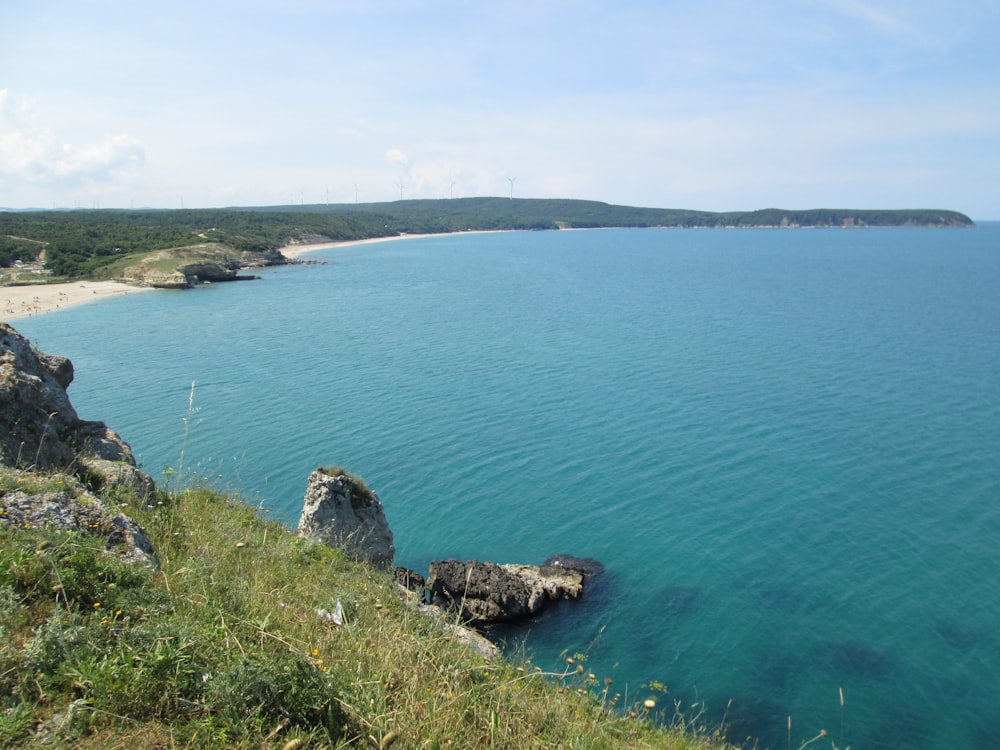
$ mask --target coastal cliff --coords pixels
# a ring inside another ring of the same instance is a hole
[[[257,277],[238,274],[243,269],[284,264],[288,262],[279,252],[254,253],[237,250],[231,246],[206,244],[160,250],[123,265],[117,275],[118,280],[128,284],[163,289],[185,289],[207,282],[221,282],[253,279]]]
[[[6,323],[0,323],[0,464],[16,469],[31,469],[37,471],[73,471],[85,475],[103,487],[122,489],[146,502],[152,499],[155,489],[152,479],[137,468],[130,446],[104,422],[80,420],[66,392],[74,377],[73,365],[67,358],[36,352],[27,340]]]

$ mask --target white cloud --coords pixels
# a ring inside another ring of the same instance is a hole
[[[398,148],[391,148],[386,153],[386,158],[389,163],[395,166],[400,166],[405,167],[408,165],[409,161],[408,157]]]
[[[140,166],[144,160],[144,150],[139,142],[126,134],[106,135],[101,142],[76,146],[67,144],[62,146],[60,156],[54,164],[54,173],[61,178],[89,179],[99,181],[109,180],[117,173]]]
[[[120,175],[140,167],[146,158],[140,141],[126,134],[106,135],[98,141],[79,144],[61,142],[49,128],[41,127],[32,122],[30,105],[25,99],[16,100],[8,89],[1,89],[0,94],[0,173],[5,187],[11,188],[19,185],[70,186],[93,182],[108,182]]]

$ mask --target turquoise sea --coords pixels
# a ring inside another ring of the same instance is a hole
[[[582,599],[501,634],[545,668],[560,666],[563,651],[587,653],[589,669],[634,701],[649,696],[651,681],[669,686],[669,697],[712,721],[728,716],[734,738],[757,735],[763,747],[795,748],[824,728],[841,748],[1000,748],[1000,223],[970,229],[738,230],[608,230],[452,235],[325,250],[307,257],[327,264],[267,269],[260,281],[118,297],[14,323],[44,351],[70,356],[78,374],[69,394],[82,417],[106,421],[130,442],[145,469],[165,482],[164,466],[178,468],[192,383],[197,411],[190,421],[183,468],[244,495],[290,525],[296,524],[309,472],[319,464],[339,464],[364,477],[381,498],[396,539],[397,562],[423,571],[431,559],[452,557],[535,563],[556,552],[596,558],[607,568]]]

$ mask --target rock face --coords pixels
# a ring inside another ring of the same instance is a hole
[[[154,548],[142,528],[125,514],[109,508],[92,491],[99,491],[105,497],[114,496],[116,488],[124,488],[129,496],[147,504],[155,500],[155,486],[149,477],[137,469],[129,446],[103,423],[80,420],[65,391],[73,379],[73,367],[68,358],[48,355],[33,350],[28,340],[6,323],[0,323],[0,464],[10,468],[4,474],[12,478],[17,489],[0,490],[0,523],[16,528],[49,527],[103,536],[109,549],[155,569],[158,565]]]
[[[78,475],[87,475],[89,481],[106,490],[110,484],[124,486],[147,501],[153,498],[155,488],[151,478],[137,469],[130,446],[102,422],[80,420],[65,391],[74,377],[72,362],[68,358],[43,354],[32,349],[30,342],[9,325],[0,322],[0,464],[15,468],[32,468],[45,471],[72,470]]]
[[[484,624],[515,620],[538,613],[551,601],[567,598],[576,600],[583,592],[584,575],[580,571],[560,566],[500,565],[490,562],[471,561],[465,562],[451,559],[431,562],[427,585],[433,603],[459,613],[465,621]]]
[[[148,254],[135,264],[124,268],[121,273],[121,280],[135,285],[166,289],[184,289],[206,282],[238,281],[259,278],[237,274],[241,269],[286,264],[287,260],[278,250],[254,251],[241,251],[229,246],[212,242],[205,242],[197,245],[167,249]]]
[[[183,264],[174,269],[165,271],[140,267],[131,267],[124,270],[121,279],[127,283],[159,289],[187,289],[205,282],[221,282],[259,279],[257,276],[238,275],[238,269],[225,267],[221,263],[205,262]]]
[[[427,584],[424,577],[415,571],[404,567],[394,567],[393,573],[397,581],[406,591],[413,592],[422,592]]]
[[[382,504],[378,497],[366,487],[362,481],[339,470],[317,469],[310,476],[298,527],[299,534],[331,546],[343,549],[353,559],[387,570],[391,568],[394,556],[393,536],[384,515]]]
[[[0,492],[0,523],[17,528],[48,527],[106,537],[108,549],[116,551],[127,560],[141,563],[152,569],[157,569],[159,565],[153,545],[142,528],[125,514],[109,509],[97,498],[67,475],[52,475],[51,483],[64,485],[65,489],[38,492],[20,491]],[[30,474],[24,473],[25,484],[30,483]]]

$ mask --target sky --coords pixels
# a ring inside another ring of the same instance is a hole
[[[363,202],[498,195],[525,198],[580,198],[627,205],[721,211],[767,208],[947,208],[981,219],[1000,219],[1000,1],[987,0],[497,0],[488,4],[466,0],[173,0],[168,3],[108,0],[0,0],[0,207],[179,208]]]

